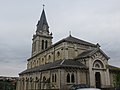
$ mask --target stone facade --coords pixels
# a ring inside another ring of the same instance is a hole
[[[74,37],[70,35],[71,36],[66,37],[54,44],[52,44],[52,33],[49,32],[49,27],[46,18],[44,10],[44,8],[39,21],[38,21],[36,33],[37,34],[33,35],[32,52],[31,57],[26,61],[28,61],[27,65],[27,69],[19,74],[19,80],[17,85],[17,90],[33,90],[52,89],[67,90],[71,85],[76,84],[87,84],[91,87],[103,88],[112,87],[115,85],[115,81],[114,76],[115,78],[115,74],[114,72],[110,72],[109,66],[108,64],[109,58],[100,48],[99,44],[93,44]]]

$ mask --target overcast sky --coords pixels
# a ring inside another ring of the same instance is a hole
[[[27,61],[31,54],[31,49],[32,37],[35,32],[36,28],[36,25],[40,17],[43,8],[41,4],[45,4],[45,10],[47,19],[50,29],[50,30],[53,34],[53,43],[59,41],[59,40],[68,36],[70,31],[72,32],[72,36],[88,41],[95,44],[98,43],[100,44],[102,50],[110,57],[109,64],[116,66],[120,66],[120,0],[1,0],[0,5],[0,75],[11,76],[17,76],[19,75],[17,74],[26,69],[26,65]]]

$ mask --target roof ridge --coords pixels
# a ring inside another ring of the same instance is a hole
[[[63,39],[64,40],[69,41],[73,41],[69,39],[74,39],[73,43],[74,42],[78,42],[77,43],[89,45],[96,46],[95,44],[88,42],[82,39],[77,38],[73,36],[69,36]],[[75,41],[76,40],[78,41]]]

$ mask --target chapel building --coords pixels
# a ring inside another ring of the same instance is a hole
[[[54,44],[52,44],[52,33],[50,33],[49,26],[46,17],[44,8],[43,10],[40,19],[37,24],[37,27],[35,35],[33,35],[32,44],[32,51],[31,56],[27,61],[27,69],[20,73],[19,74],[19,80],[17,86],[17,90],[49,90],[53,89],[60,90],[68,90],[71,85],[76,84],[86,84],[90,86],[90,87],[103,88],[114,87],[115,83],[115,70],[113,70],[114,67],[109,65],[108,62],[110,58],[102,51],[99,44],[94,44],[77,38],[70,35]]]

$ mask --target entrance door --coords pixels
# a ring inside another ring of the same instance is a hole
[[[101,79],[100,72],[96,72],[95,75],[96,88],[101,88]]]

